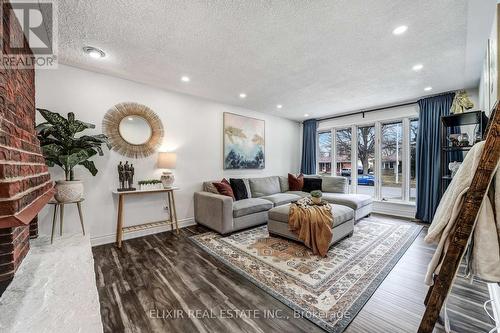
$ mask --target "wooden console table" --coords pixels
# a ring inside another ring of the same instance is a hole
[[[179,234],[178,222],[177,220],[174,191],[180,189],[176,187],[171,188],[148,190],[122,191],[113,191],[113,195],[118,195],[118,208],[117,223],[116,244],[118,248],[121,248],[123,236],[124,233],[143,230],[157,227],[165,225],[169,225],[173,228],[175,224],[176,233]],[[129,195],[145,195],[158,193],[162,193],[167,192],[167,204],[169,212],[169,220],[165,220],[145,223],[131,226],[123,227],[123,220],[124,198]]]

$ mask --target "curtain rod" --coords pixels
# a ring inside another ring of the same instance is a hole
[[[421,99],[433,97],[443,95],[450,93],[454,93],[456,91],[447,91],[449,92],[445,92],[431,95],[427,95],[422,97],[417,100],[409,101],[397,104],[389,105],[387,106],[370,109],[357,111],[355,112],[347,113],[339,115],[326,117],[317,119],[318,123],[320,121],[330,120],[344,117],[351,116],[359,114],[362,114],[363,118],[365,117],[365,113],[368,113],[398,107],[408,106],[414,104],[415,104]]]

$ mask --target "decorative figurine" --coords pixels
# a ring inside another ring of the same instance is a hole
[[[469,137],[467,133],[461,133],[458,139],[459,141],[459,145],[463,147],[469,146]]]
[[[133,164],[131,164],[129,168],[129,175],[128,182],[129,190],[136,190],[133,186],[134,170]]]
[[[117,168],[118,170],[119,181],[119,185],[120,187],[116,190],[121,191],[132,191],[136,190],[133,186],[134,169],[133,164],[129,165],[127,160],[123,165],[121,161],[120,161]]]
[[[120,161],[117,167],[118,172],[119,184],[119,188],[116,190],[120,191],[124,191],[125,189],[125,178],[124,167],[121,161]]]
[[[458,114],[463,113],[470,109],[474,107],[474,105],[470,98],[468,96],[466,90],[462,90],[458,92],[455,95],[452,106],[450,110],[452,114]]]
[[[456,147],[460,146],[459,141],[460,135],[462,134],[450,134],[448,139],[450,142],[452,147]]]

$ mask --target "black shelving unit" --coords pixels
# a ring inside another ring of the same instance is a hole
[[[485,128],[489,120],[484,111],[472,111],[467,113],[455,114],[441,117],[441,182],[440,191],[442,196],[452,179],[450,172],[448,169],[448,163],[452,161],[451,154],[459,152],[464,154],[472,148],[475,138],[473,137],[469,137],[469,145],[463,146],[450,146],[450,143],[448,139],[454,128],[470,125],[476,125],[475,131],[484,137]]]

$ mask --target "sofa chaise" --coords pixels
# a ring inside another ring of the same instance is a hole
[[[310,193],[299,191],[289,191],[288,178],[279,176],[249,178],[243,179],[250,198],[235,201],[230,197],[210,192],[213,181],[203,182],[203,191],[194,193],[194,205],[195,221],[221,234],[228,234],[243,229],[263,224],[268,222],[268,211],[275,207],[286,205],[302,197],[308,196]],[[372,213],[372,198],[368,195],[348,193],[348,182],[346,178],[333,176],[323,176],[322,184],[323,199],[333,204],[349,207],[354,211],[354,220],[356,221]]]

